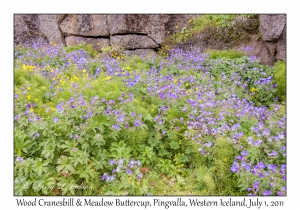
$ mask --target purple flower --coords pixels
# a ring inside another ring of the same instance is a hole
[[[109,161],[109,164],[112,165],[116,164],[116,161],[112,159],[112,160]]]
[[[274,174],[276,171],[277,165],[273,164],[269,164],[267,167],[270,171],[271,169]]]
[[[136,163],[138,167],[141,167],[142,165],[140,161],[138,160],[137,159]]]
[[[249,166],[246,162],[242,161],[242,164],[241,164],[244,169],[248,171],[250,171],[251,168],[250,165]]]
[[[134,123],[135,128],[136,127],[140,126],[140,122],[137,118]]]
[[[272,194],[271,190],[266,190],[262,192],[262,195],[267,196]]]
[[[250,137],[248,137],[246,141],[249,143],[247,144],[252,144],[253,139],[250,135]]]
[[[54,116],[53,121],[55,124],[58,120],[58,118],[56,117],[55,118]]]
[[[259,185],[259,180],[258,180],[254,182],[253,187],[253,188],[257,189]]]
[[[107,178],[108,174],[106,173],[104,173],[101,178],[103,180],[105,180]]]
[[[121,115],[118,119],[117,117],[117,122],[124,122],[125,120],[125,119],[124,115]]]
[[[249,153],[245,150],[241,152],[242,157],[243,156],[247,156],[248,154]]]
[[[120,126],[116,124],[112,125],[112,128],[116,130],[119,130],[120,128]]]
[[[130,160],[128,164],[129,167],[132,168],[134,166],[135,162],[134,160]]]
[[[286,165],[284,164],[282,164],[280,170],[280,174],[284,174],[286,169]]]
[[[284,194],[280,191],[278,191],[277,194],[279,196],[284,196]]]
[[[109,182],[115,180],[115,177],[113,176],[107,176],[106,178],[106,182]]]
[[[266,167],[264,163],[263,162],[259,162],[255,167],[259,169],[264,169]]]
[[[63,106],[63,102],[59,103],[56,107],[56,108],[59,113],[63,113],[64,109]]]
[[[123,165],[124,161],[123,157],[122,159],[121,157],[118,161],[118,165]]]
[[[137,180],[138,180],[142,179],[143,175],[141,172],[139,175],[138,173]]]
[[[20,162],[24,160],[22,157],[17,157],[15,161],[18,162]]]
[[[276,157],[277,156],[277,152],[274,150],[272,152],[267,155],[270,156],[275,156]]]
[[[231,167],[231,171],[233,172],[237,172],[239,169],[239,168],[238,164],[235,160],[233,164]]]
[[[126,169],[126,173],[130,175],[132,174],[132,171],[130,169]]]
[[[212,146],[212,142],[208,142],[206,143],[205,144],[206,147],[211,147]]]
[[[34,135],[34,137],[38,138],[40,136],[39,132],[36,132]]]
[[[259,141],[254,142],[254,146],[259,146],[262,142],[262,140],[257,140]]]

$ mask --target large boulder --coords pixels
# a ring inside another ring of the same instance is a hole
[[[119,15],[107,15],[107,22],[109,29],[111,35],[116,35],[132,33],[137,34],[142,34],[147,35],[150,37],[158,44],[162,43],[165,38],[169,35],[181,29],[187,23],[189,19],[196,15],[180,15],[158,14],[143,14],[139,15],[133,14],[126,14],[122,15],[118,14]]]
[[[14,16],[14,40],[16,44],[23,43],[27,42],[31,40],[41,39],[46,41],[46,37],[42,35],[39,29],[39,20],[38,15],[33,15],[17,14],[15,15]]]
[[[277,60],[281,60],[286,61],[286,29],[285,27],[277,43],[277,51],[276,58]]]
[[[104,36],[108,36],[110,35],[109,30],[107,26],[107,15],[83,15],[85,14],[80,15],[76,15],[72,14],[73,15],[69,15],[60,23],[60,27],[64,35],[73,35],[90,36],[95,37]]]
[[[286,23],[286,15],[261,15],[259,16],[260,20],[260,24],[259,29],[262,35],[263,41],[277,41],[282,33],[285,27]]]
[[[39,29],[42,34],[46,37],[49,42],[52,42],[58,44],[63,44],[63,37],[60,30],[58,26],[58,23],[63,16],[64,15],[38,15],[39,23]]]
[[[273,65],[276,61],[275,55],[276,53],[276,43],[267,43],[261,40],[258,40],[254,37],[252,37],[251,40],[236,47],[235,49],[239,51],[245,52],[248,56],[255,56],[259,58],[260,59],[260,63],[267,65]],[[273,49],[271,51],[271,53],[269,49]]]
[[[110,40],[107,38],[89,38],[78,36],[69,36],[65,38],[66,45],[68,46],[72,46],[77,45],[83,42],[87,44],[89,44],[93,45],[94,49],[98,51],[101,51],[101,48],[106,47],[108,47],[110,44]]]
[[[60,16],[58,15],[40,15],[32,14],[34,15],[20,14],[16,14],[14,17],[14,36],[16,44],[23,43],[27,42],[31,40],[39,40],[48,42],[52,42],[58,44],[63,44],[64,41],[59,28],[58,23]]]
[[[111,36],[110,38],[110,42],[112,46],[113,47],[117,46],[121,48],[128,49],[135,49],[152,48],[156,48],[160,46],[149,37],[145,35],[127,34],[129,35],[119,35]]]

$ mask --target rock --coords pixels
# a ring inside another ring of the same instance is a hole
[[[286,29],[285,27],[277,43],[277,51],[276,58],[277,60],[281,60],[286,61]]]
[[[158,44],[162,43],[163,40],[169,35],[170,35],[176,31],[180,30],[183,25],[187,24],[189,19],[196,15],[180,15],[158,14],[153,14],[147,15],[149,14],[135,15],[125,14],[123,15],[107,15],[107,21],[109,29],[111,35],[117,35],[131,33],[148,35],[150,37]]]
[[[92,44],[94,49],[98,51],[101,51],[101,48],[106,47],[108,47],[110,43],[108,38],[88,38],[77,36],[69,36],[65,38],[66,45],[68,46],[72,46],[80,44],[81,42],[85,42],[87,44]]]
[[[275,57],[277,48],[277,43],[275,42],[265,42],[266,45],[269,50],[269,51],[273,57],[274,55]]]
[[[107,15],[85,15],[81,14],[83,15],[69,15],[64,19],[62,21],[59,26],[64,34],[67,35],[75,35],[88,36],[92,36],[96,37],[99,36],[109,36],[110,34],[107,25]]]
[[[24,43],[29,41],[32,40],[39,40],[47,42],[53,42],[57,44],[63,44],[63,38],[61,34],[60,30],[58,27],[58,23],[59,19],[58,15],[39,15],[33,14],[35,15],[15,15],[14,18],[14,30],[15,42],[16,44],[20,43]]]
[[[271,66],[275,63],[276,59],[275,58],[270,52],[268,48],[264,42],[260,42],[262,43],[259,43],[259,50],[258,55],[260,58],[260,63],[265,65],[269,65]]]
[[[128,34],[130,35],[119,35],[111,36],[110,38],[110,42],[112,46],[113,47],[117,46],[121,48],[128,49],[155,48],[159,47],[160,46],[149,37],[144,35]]]
[[[46,41],[47,40],[45,36],[42,35],[39,29],[39,20],[38,15],[14,15],[14,40],[16,44],[23,43],[27,42],[31,40],[41,39],[44,41]]]
[[[121,53],[123,53],[127,55],[128,56],[137,55],[141,57],[144,57],[148,55],[156,56],[157,54],[155,50],[151,49],[137,49],[135,50],[129,50],[121,51]]]
[[[58,44],[63,44],[63,37],[58,26],[59,19],[60,19],[59,15],[38,15],[39,21],[39,28],[40,32],[44,34],[47,38],[48,41],[51,42]]]
[[[258,41],[254,38],[256,37],[252,37],[250,41],[246,43],[245,43],[241,46],[237,47],[236,49],[240,51],[244,51],[243,49],[247,48],[251,50],[245,53],[249,56],[251,56],[252,55],[257,57],[260,59],[260,63],[263,64],[272,66],[275,63],[276,59],[270,52],[269,49],[264,41]]]
[[[282,33],[283,30],[286,24],[286,15],[261,15],[259,16],[260,20],[260,24],[259,29],[262,35],[263,41],[277,41]]]

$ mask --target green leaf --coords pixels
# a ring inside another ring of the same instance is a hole
[[[75,173],[75,171],[71,163],[71,161],[68,157],[64,156],[62,156],[58,159],[57,164],[58,164],[56,168],[57,171],[59,172],[63,171]]]

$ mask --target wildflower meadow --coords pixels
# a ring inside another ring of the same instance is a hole
[[[197,49],[186,51],[172,48],[168,55],[129,56],[108,49],[105,53],[94,52],[90,47],[66,47],[54,44],[35,43],[15,45],[14,58],[14,195],[197,195],[201,196],[218,195],[244,196],[249,195],[266,196],[271,195],[286,196],[286,121],[285,98],[285,63],[279,62],[272,67],[260,64],[258,58],[241,53],[232,58],[225,57],[226,52],[202,53]]]

